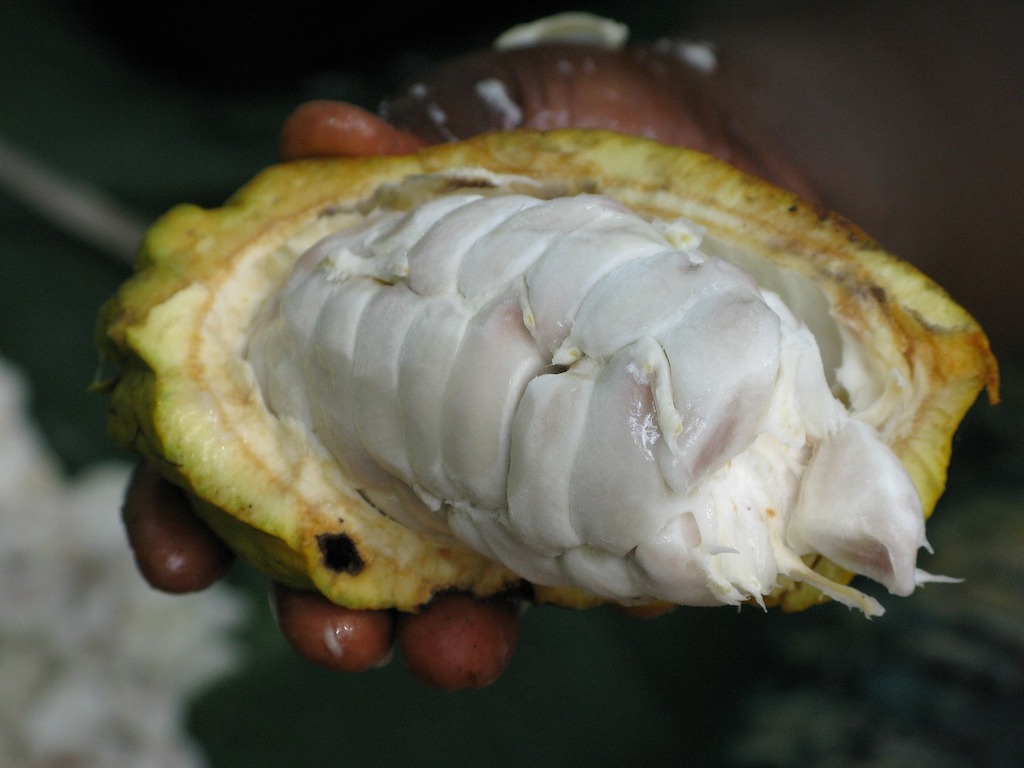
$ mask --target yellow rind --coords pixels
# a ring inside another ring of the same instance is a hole
[[[953,433],[982,388],[996,401],[999,375],[986,338],[974,320],[923,274],[892,257],[850,223],[703,154],[602,131],[514,132],[429,148],[409,156],[292,162],[266,169],[216,211],[183,204],[171,210],[149,230],[139,255],[136,273],[101,310],[97,334],[102,354],[118,371],[108,382],[111,432],[120,443],[141,453],[190,494],[199,513],[237,550],[278,581],[298,586],[314,586],[335,602],[357,608],[415,609],[440,590],[461,589],[482,596],[519,587],[517,575],[446,538],[413,532],[378,513],[352,489],[329,459],[304,442],[295,425],[280,422],[267,412],[242,355],[246,327],[261,302],[284,277],[294,256],[278,248],[290,235],[331,209],[369,198],[382,186],[415,175],[474,169],[532,177],[568,191],[594,191],[614,197],[647,216],[685,217],[707,228],[709,236],[804,274],[826,293],[837,321],[867,345],[885,368],[905,406],[875,424],[915,481],[928,516],[944,489]],[[348,536],[360,560],[348,569],[327,568],[318,535]],[[768,602],[798,611],[823,599],[817,590],[805,584],[782,584]],[[585,608],[601,601],[575,589],[537,588],[534,599]],[[850,575],[819,557],[815,569],[846,582]]]

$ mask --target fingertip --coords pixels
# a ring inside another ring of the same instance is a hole
[[[423,147],[425,143],[413,134],[397,128],[369,111],[345,102],[324,100],[313,100],[300,105],[287,118],[281,130],[279,150],[282,157],[287,160],[322,157],[343,156],[351,157],[406,154]]]
[[[358,673],[380,666],[391,656],[394,638],[394,617],[389,611],[348,609],[330,602],[319,593],[292,589],[275,583],[271,592],[271,602],[277,622],[284,637],[295,651],[307,659],[322,666],[345,673]]]
[[[413,675],[430,686],[444,691],[488,687],[499,678],[510,661],[518,642],[520,631],[519,612],[514,602],[503,600],[481,601],[462,593],[449,593],[438,596],[419,613],[401,615],[398,629],[399,645],[408,668]]]
[[[178,594],[199,591],[207,588],[223,577],[234,559],[232,551],[194,514],[181,490],[165,480],[154,466],[142,461],[132,474],[122,509],[122,519],[139,571],[150,585],[161,591]]]

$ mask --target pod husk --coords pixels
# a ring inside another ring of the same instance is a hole
[[[458,589],[482,596],[511,591],[542,601],[583,608],[601,601],[578,590],[527,585],[516,574],[446,537],[415,532],[378,513],[296,425],[279,420],[266,410],[244,356],[248,327],[263,301],[279,287],[302,247],[288,241],[299,232],[315,232],[320,222],[357,213],[382,191],[413,177],[427,176],[430,195],[481,183],[481,171],[535,178],[549,195],[594,192],[611,196],[648,217],[685,217],[707,229],[707,239],[754,262],[766,260],[818,287],[839,336],[855,339],[884,377],[879,430],[911,475],[929,516],[944,488],[954,431],[983,388],[996,401],[999,374],[986,337],[972,317],[918,270],[892,256],[851,223],[701,153],[598,130],[543,132],[520,131],[491,134],[405,156],[292,162],[265,169],[218,210],[178,205],[153,224],[140,250],[135,273],[100,311],[98,344],[112,374],[98,385],[110,393],[110,431],[120,444],[138,452],[186,490],[199,514],[237,551],[278,582],[317,589],[337,603],[357,608],[417,609],[440,591]],[[823,599],[811,585],[782,581],[767,600],[787,610],[800,610]],[[820,557],[811,559],[817,570],[842,583],[852,576]]]

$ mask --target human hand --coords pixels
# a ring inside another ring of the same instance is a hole
[[[381,111],[386,120],[351,105],[318,101],[299,107],[282,129],[281,151],[285,158],[331,155],[401,154],[426,144],[468,137],[485,131],[523,126],[538,128],[603,127],[701,149],[809,198],[831,204],[864,196],[855,173],[845,178],[839,192],[829,186],[827,164],[796,163],[792,142],[779,141],[779,127],[750,117],[762,113],[742,109],[757,100],[733,71],[713,76],[671,47],[638,46],[619,51],[587,46],[552,44],[513,51],[476,53],[437,67],[407,91],[385,102]],[[475,601],[463,595],[443,595],[419,614],[399,617],[389,612],[358,612],[332,605],[318,595],[274,587],[274,603],[282,633],[303,656],[347,672],[372,667],[387,658],[396,637],[412,672],[433,686],[451,688],[488,684],[498,677],[510,657],[520,630],[514,605]],[[144,575],[157,587],[174,591],[201,588],[219,577],[230,557],[223,545],[191,517],[183,500],[168,501],[168,489],[149,468],[142,468],[125,505],[126,526]],[[811,130],[794,105],[792,124],[796,132]],[[506,97],[496,99],[495,82]],[[480,91],[480,82],[490,83],[490,91]]]

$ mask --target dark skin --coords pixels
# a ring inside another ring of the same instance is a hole
[[[282,126],[281,153],[284,158],[401,154],[431,144],[507,127],[603,127],[703,150],[850,217],[889,248],[931,274],[978,317],[990,333],[996,353],[1021,350],[1020,326],[1013,309],[1024,287],[1016,259],[1024,234],[1021,139],[1024,135],[1024,63],[1014,42],[1022,16],[1010,3],[965,11],[962,4],[942,4],[948,23],[937,22],[934,5],[865,3],[825,26],[801,2],[759,17],[756,2],[742,18],[713,18],[699,34],[715,41],[717,67],[707,72],[664,48],[642,44],[619,51],[573,45],[549,45],[501,53],[486,50],[441,65],[418,80],[422,86],[386,100],[380,116],[339,101],[303,104]],[[383,663],[396,643],[413,674],[434,688],[486,687],[497,679],[512,655],[520,630],[516,605],[455,594],[441,596],[415,615],[352,610],[330,604],[320,596],[274,586],[273,603],[282,634],[300,654],[333,669],[354,673]],[[190,511],[180,494],[144,465],[133,479],[124,508],[125,525],[142,573],[153,586],[173,593],[200,590],[218,580],[231,564],[231,553]],[[475,84],[486,79],[499,79],[521,113],[518,120],[476,95]]]

